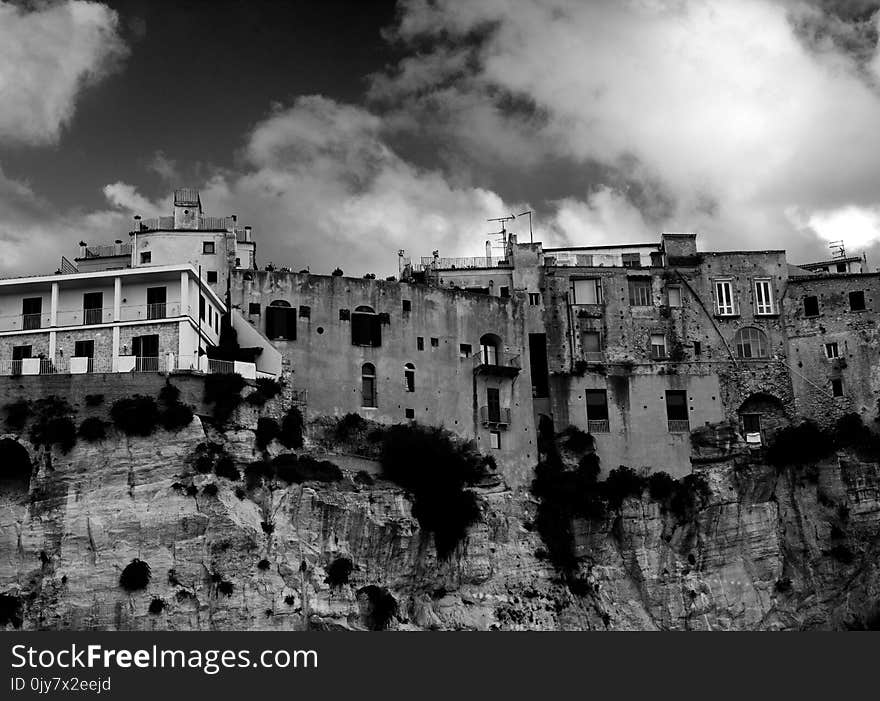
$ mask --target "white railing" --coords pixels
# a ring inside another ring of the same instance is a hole
[[[587,425],[588,432],[592,434],[597,433],[609,433],[610,429],[609,420],[588,420]]]
[[[509,261],[503,257],[469,257],[447,258],[421,257],[421,269],[446,270],[501,267],[509,265]]]

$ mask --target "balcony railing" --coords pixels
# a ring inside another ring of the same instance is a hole
[[[609,420],[605,419],[606,420],[588,420],[587,425],[588,432],[592,434],[599,433],[609,433],[610,429]]]
[[[510,425],[511,421],[511,414],[509,408],[495,408],[483,405],[480,409],[480,420],[483,425],[504,428]]]
[[[521,371],[521,359],[519,354],[515,355],[501,352],[497,353],[486,353],[484,349],[473,356],[474,370],[474,374],[489,374],[510,377],[516,376]]]
[[[185,227],[200,230],[232,230],[234,226],[234,221],[228,217],[200,216],[195,227]],[[174,230],[174,216],[163,216],[159,217],[141,219],[139,229],[140,231],[163,230]]]
[[[103,308],[91,308],[83,310],[83,325],[99,324],[102,322],[103,312]]]
[[[69,370],[70,374],[80,374],[95,373],[95,360],[93,357],[81,356],[72,356],[69,360]]]
[[[136,356],[133,372],[159,372],[160,368],[160,357]],[[162,367],[163,371],[166,368]]]
[[[20,359],[0,361],[0,374],[8,376],[31,375],[40,375],[65,373],[66,369],[59,363],[50,360],[38,358],[25,358]]]
[[[669,419],[668,422],[668,431],[671,433],[687,433],[690,431],[689,420],[673,420]]]
[[[21,328],[24,330],[32,330],[41,328],[42,313],[33,313],[29,314],[21,314]]]
[[[159,303],[147,304],[146,309],[147,319],[151,320],[154,319],[162,319],[166,318],[166,302]]]

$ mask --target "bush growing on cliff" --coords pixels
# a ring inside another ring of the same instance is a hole
[[[659,471],[651,474],[648,479],[648,487],[650,496],[654,501],[661,502],[670,498],[674,493],[677,486],[676,482],[669,474],[664,471]]]
[[[107,422],[97,417],[88,417],[82,421],[78,430],[78,435],[82,438],[89,442],[96,442],[106,439]]]
[[[159,407],[153,397],[138,394],[128,397],[119,399],[112,404],[110,414],[115,427],[126,435],[144,437],[149,436],[155,431],[160,419]]]
[[[31,407],[30,402],[22,398],[4,405],[4,409],[6,413],[5,425],[12,431],[21,431],[24,427],[31,414]]]
[[[324,582],[333,587],[340,587],[349,583],[350,576],[354,568],[351,559],[344,557],[338,557],[327,567],[327,576]]]
[[[145,561],[135,558],[124,568],[120,576],[119,583],[122,588],[130,592],[141,590],[147,587],[151,578],[151,571],[149,566]]]
[[[154,597],[151,601],[147,611],[151,614],[156,615],[161,613],[166,607],[166,602],[162,599],[158,597]]]
[[[640,498],[648,483],[647,479],[630,468],[622,465],[610,471],[604,483],[602,491],[610,506],[615,509],[619,509],[627,498]]]
[[[268,446],[280,433],[280,427],[275,419],[268,417],[259,417],[255,433],[255,442],[258,449],[265,450]]]
[[[20,629],[23,623],[22,606],[22,602],[20,597],[5,594],[0,595],[0,627],[4,627],[10,624],[16,629]]]
[[[71,417],[74,412],[68,401],[51,396],[37,401],[34,406],[34,421],[31,428],[30,437],[31,442],[36,446],[50,447],[56,445],[65,453],[69,452],[76,443],[76,427]]]
[[[370,630],[380,631],[386,629],[398,612],[398,604],[396,600],[387,589],[373,585],[368,585],[358,590],[357,595],[364,598],[367,604],[365,617],[367,626]]]
[[[595,442],[592,435],[574,426],[570,425],[559,434],[565,447],[570,451],[580,454],[594,449]]]
[[[310,456],[298,456],[291,453],[279,455],[271,461],[271,470],[274,477],[288,484],[315,481],[329,483],[341,481],[344,477],[340,468],[332,462],[325,460],[318,460]]]
[[[205,377],[204,400],[206,404],[213,404],[212,416],[219,425],[224,425],[229,419],[242,400],[241,392],[246,383],[242,376],[236,373],[210,374]]]
[[[297,407],[290,407],[282,421],[278,438],[282,445],[289,449],[295,449],[303,446],[303,432],[304,422],[302,414]]]
[[[336,441],[343,442],[352,437],[352,435],[365,429],[367,425],[367,421],[357,413],[348,413],[339,418],[334,429],[334,437]]]
[[[166,430],[173,431],[177,431],[190,425],[193,419],[193,412],[191,408],[180,401],[180,390],[169,382],[166,383],[159,392],[159,402],[161,406],[160,419],[161,424]]]
[[[465,488],[476,483],[490,471],[491,465],[472,442],[461,442],[444,429],[411,423],[391,426],[384,434],[381,453],[383,476],[411,492],[413,499],[413,513],[424,530],[433,534],[438,556],[446,560],[466,536],[468,527],[481,519],[475,494]]]
[[[104,394],[89,394],[85,396],[85,402],[86,406],[91,407],[96,407],[102,404],[104,400]]]
[[[803,465],[829,456],[834,450],[834,442],[831,436],[821,429],[813,421],[806,421],[797,425],[784,427],[777,432],[772,442],[767,449],[766,456],[769,463],[779,468],[789,465]]]
[[[271,378],[258,378],[255,382],[255,388],[245,399],[246,402],[254,406],[262,406],[268,401],[279,395],[282,389],[281,383]]]

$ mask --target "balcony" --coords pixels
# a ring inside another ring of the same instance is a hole
[[[159,303],[147,304],[146,307],[147,319],[149,320],[166,318],[166,303],[164,302]]]
[[[689,433],[690,431],[689,420],[674,420],[670,419],[668,422],[668,431],[671,433]]]
[[[511,422],[510,408],[500,408],[496,407],[482,406],[479,410],[481,425],[496,428],[507,428]]]
[[[89,308],[83,310],[83,325],[90,325],[102,323],[103,309],[99,307],[100,308]]]
[[[505,353],[489,354],[482,351],[473,357],[474,361],[474,374],[480,375],[480,374],[504,377],[515,377],[521,370],[521,362],[520,355],[514,355]]]
[[[587,429],[589,434],[604,433],[610,433],[610,427],[609,420],[606,419],[602,420],[587,420]]]
[[[0,375],[12,376],[56,374],[67,372],[60,365],[49,360],[38,358],[24,358],[22,359],[8,360],[0,361]]]

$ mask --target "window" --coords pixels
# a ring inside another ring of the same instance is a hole
[[[678,286],[669,286],[666,288],[667,298],[667,305],[670,307],[682,307],[681,298],[681,288]]]
[[[461,358],[469,358],[472,353],[472,348],[471,344],[460,344],[459,349],[459,354]]]
[[[414,409],[410,408],[406,408],[405,411],[405,418],[410,419],[414,419],[415,417],[415,413]]]
[[[362,367],[362,407],[377,407],[376,394],[376,379],[375,366],[370,363],[365,363]]]
[[[536,293],[530,292],[528,294],[529,306],[536,306],[540,305],[541,297],[540,293]]]
[[[771,280],[767,279],[757,279],[755,282],[755,312],[759,315],[771,315],[775,313],[772,289]]]
[[[261,306],[259,303],[255,303],[251,302],[249,305],[249,315],[261,315]]]
[[[490,388],[492,387],[486,389],[487,395],[487,413],[488,421],[492,423],[501,423],[501,417],[500,392],[498,388]]]
[[[693,341],[693,352],[695,356],[700,356],[701,354],[701,342],[699,341]]]
[[[439,339],[435,337],[431,337],[430,342],[432,348],[436,348],[439,347]]]
[[[98,292],[86,293],[83,296],[83,324],[99,324],[102,320],[103,293]]]
[[[490,447],[493,449],[501,449],[501,433],[498,431],[490,431]]]
[[[424,338],[422,337],[417,337],[417,350],[419,351],[423,351],[424,349]]]
[[[83,340],[81,341],[75,341],[74,346],[74,357],[81,357],[94,358],[94,340]]]
[[[573,303],[577,305],[584,304],[599,304],[602,300],[602,292],[601,281],[596,278],[591,279],[572,280],[572,287]]]
[[[302,305],[299,308],[299,317],[302,318],[310,319],[310,310],[311,312],[310,306]]]
[[[379,317],[370,306],[358,306],[351,315],[352,329],[352,345],[358,346],[375,347],[381,346],[381,325]]]
[[[756,327],[746,327],[737,331],[734,340],[736,346],[737,356],[740,358],[763,358],[768,356],[768,345],[765,333]]]
[[[671,432],[685,432],[689,431],[689,421],[687,403],[687,395],[686,391],[680,390],[666,390],[665,394],[668,429]]]
[[[847,272],[847,264],[845,263],[840,263],[836,264],[836,271],[839,273],[843,273]]]
[[[842,379],[838,378],[831,379],[831,388],[833,397],[841,397],[844,395]]]
[[[407,313],[411,312],[411,300],[402,300],[402,311],[403,313]]]
[[[206,279],[209,284],[216,284],[218,281],[218,275],[217,271],[209,270],[206,275],[207,275]]]
[[[601,360],[602,353],[601,342],[601,335],[599,331],[584,331],[581,336],[583,352],[586,360],[591,360],[596,361]]]
[[[202,295],[200,295],[199,302],[199,316],[201,320],[205,320],[205,297]]]
[[[757,433],[761,433],[761,425],[760,414],[752,413],[742,414],[742,420],[743,432],[744,434]]]
[[[146,298],[147,304],[147,319],[162,319],[166,317],[166,296],[167,292],[166,287],[159,287],[147,288]]]
[[[498,338],[490,334],[484,334],[480,340],[481,363],[485,365],[498,365]]]
[[[825,356],[829,359],[834,359],[839,357],[839,351],[837,342],[824,343]]]
[[[347,309],[340,309],[339,314],[339,320],[344,321],[349,321],[350,319],[350,311]]]
[[[819,302],[817,296],[805,296],[803,299],[803,311],[805,317],[814,317],[819,315]]]
[[[153,334],[151,335],[137,336],[132,338],[132,355],[137,358],[135,368],[138,371],[143,371],[154,372],[159,370],[159,334]]]
[[[142,252],[140,255],[140,263],[143,264],[147,264],[151,263],[151,252]]]
[[[21,346],[12,346],[12,357],[13,361],[18,361],[32,357],[32,345],[23,345]]]
[[[716,314],[724,316],[730,316],[735,315],[735,308],[733,298],[732,281],[728,280],[719,280],[714,283],[716,302]]]
[[[636,252],[637,253],[622,253],[622,266],[626,268],[641,268],[641,257],[640,253]]]
[[[632,306],[652,306],[652,291],[651,280],[646,278],[633,278],[628,281],[629,289],[629,301]]]
[[[266,329],[265,333],[269,339],[286,340],[295,340],[297,336],[296,329],[296,310],[291,307],[290,303],[284,300],[276,300],[266,307],[265,320]]]
[[[605,433],[609,432],[609,419],[607,398],[607,394],[606,390],[598,389],[588,390],[585,390],[585,396],[587,419],[587,428],[589,433]]]
[[[28,330],[37,329],[41,328],[42,312],[42,297],[26,298],[22,300],[22,330]]]
[[[666,358],[667,354],[666,338],[664,334],[651,334],[650,339],[650,350],[652,359],[658,360]]]
[[[864,291],[854,291],[849,293],[849,303],[851,311],[861,311],[866,309]]]
[[[510,290],[508,286],[501,286],[499,289],[499,296],[502,298],[509,298],[510,296]]]
[[[415,392],[415,366],[411,363],[405,363],[404,369],[405,391],[410,392]]]
[[[215,243],[212,241],[204,241],[203,244],[203,255],[211,255],[215,253]]]

